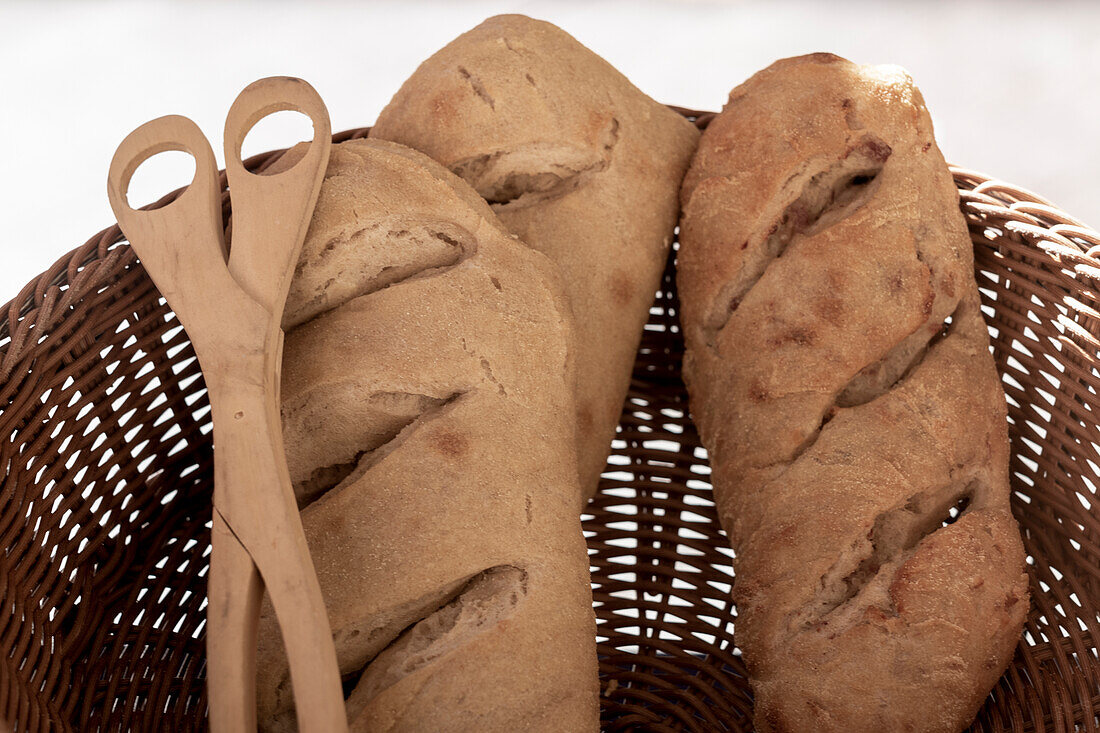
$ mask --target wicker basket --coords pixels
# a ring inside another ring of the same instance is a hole
[[[0,713],[20,731],[205,729],[204,633],[212,475],[211,424],[202,378],[191,345],[115,226],[99,234],[31,283],[10,303],[0,329],[0,456],[7,471],[0,494],[0,591],[8,613],[0,614]],[[979,715],[974,731],[1097,731],[1100,712],[1100,507],[1094,508],[1099,482],[1100,303],[1098,297],[1100,236],[1030,193],[956,168],[955,176],[975,247],[977,275],[1010,408],[1014,505],[1028,551],[1033,607],[1014,660]],[[735,648],[731,553],[713,512],[706,455],[686,412],[673,264],[671,257],[639,353],[617,440],[597,496],[584,519],[594,573],[604,730],[751,731],[752,701],[739,651]],[[250,167],[266,166],[278,153],[252,158]],[[358,130],[338,134],[335,141],[366,135]],[[680,110],[704,126],[710,117]]]

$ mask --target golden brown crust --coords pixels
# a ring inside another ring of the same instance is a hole
[[[492,206],[508,229],[561,266],[577,327],[577,420],[581,481],[586,498],[594,493],[623,404],[640,336],[666,259],[678,212],[677,192],[699,134],[683,117],[647,97],[611,66],[555,26],[516,14],[491,18],[449,44],[422,64],[380,115],[371,137],[394,140],[426,153],[467,180]]]
[[[1028,608],[1023,548],[1009,508],[1008,447],[1004,397],[991,355],[972,271],[972,251],[951,176],[932,136],[931,120],[911,79],[897,67],[860,67],[827,53],[779,61],[737,88],[705,133],[684,184],[678,278],[687,351],[684,369],[694,417],[710,453],[720,517],[736,551],[738,636],[753,682],[760,731],[955,731],[966,727],[1011,656]]]
[[[576,516],[577,487],[573,426],[563,405],[571,405],[570,326],[556,266],[506,233],[483,202],[462,181],[420,154],[382,141],[354,141],[335,146],[289,300],[282,387],[285,441],[304,526],[329,613],[342,674],[350,684],[349,721],[353,731],[486,730],[595,730],[598,717],[594,624],[585,547]],[[259,702],[263,730],[293,729],[292,700],[285,659],[268,605],[261,620]]]

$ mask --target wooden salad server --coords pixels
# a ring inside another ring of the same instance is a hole
[[[327,166],[332,135],[327,110],[314,89],[303,80],[283,77],[259,80],[246,88],[231,106],[225,129],[225,158],[233,215],[232,252],[226,250],[217,164],[209,143],[192,120],[178,116],[164,116],[139,127],[121,143],[111,163],[107,192],[120,226],[163,296],[184,327],[198,357],[212,410],[215,476],[207,635],[210,726],[215,733],[256,730],[255,678],[258,620],[265,586],[275,610],[288,657],[301,732],[347,731],[342,689],[328,617],[295,502],[283,448],[279,395],[283,334],[280,325],[289,285]],[[242,139],[261,118],[281,110],[295,110],[312,118],[314,135],[305,157],[289,170],[271,177],[247,172],[241,160]],[[133,173],[149,157],[168,150],[184,151],[195,157],[195,179],[175,201],[157,210],[133,210],[125,197]]]

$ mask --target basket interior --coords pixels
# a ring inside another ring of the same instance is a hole
[[[212,476],[211,423],[203,379],[189,342],[117,229],[112,227],[64,259],[12,300],[0,331],[0,456],[6,468],[0,495],[0,591],[10,613],[0,614],[0,713],[19,730],[205,730],[204,633]],[[1095,640],[1100,632],[1100,508],[1094,508],[1100,473],[1097,429],[1100,308],[1094,288],[1100,265],[1091,255],[1100,238],[1029,193],[956,169],[955,174],[975,248],[977,276],[1009,404],[1014,507],[1029,555],[1032,609],[1014,660],[982,709],[973,731],[1100,730],[1100,669]],[[599,491],[582,519],[590,551],[597,616],[604,730],[751,731],[752,699],[735,637],[732,555],[713,511],[706,454],[690,421],[680,371],[682,351],[672,253],[646,329],[618,434]],[[249,165],[264,166],[278,153],[254,158]],[[336,136],[337,141],[367,134],[359,130]]]

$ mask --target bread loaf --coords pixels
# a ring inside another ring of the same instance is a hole
[[[668,254],[678,213],[678,190],[699,135],[694,126],[678,114],[647,97],[615,69],[556,26],[517,15],[493,17],[447,45],[417,68],[380,115],[370,136],[406,144],[431,156],[469,182],[490,204],[506,226],[530,246],[546,254],[562,268],[569,300],[576,317],[577,415],[581,485],[586,498],[593,493],[605,463],[626,394],[640,337]]]
[[[967,726],[1010,658],[1029,607],[1024,552],[1009,504],[1006,410],[973,276],[972,248],[951,175],[937,146],[923,99],[906,74],[896,67],[860,67],[827,53],[779,61],[737,88],[705,132],[684,184],[678,281],[687,351],[684,367],[694,418],[710,455],[718,512],[736,553],[737,638],[752,677],[757,731],[958,731]]]
[[[282,381],[282,409],[288,460],[306,534],[331,621],[352,731],[595,731],[598,719],[595,631],[586,550],[576,513],[577,483],[572,415],[570,321],[556,265],[506,233],[482,199],[460,179],[420,154],[389,142],[356,140],[335,146],[289,295]],[[272,732],[294,729],[293,699],[285,656],[272,610],[266,603],[261,621],[258,694],[261,729]],[[294,149],[278,164],[285,169],[297,159]]]

